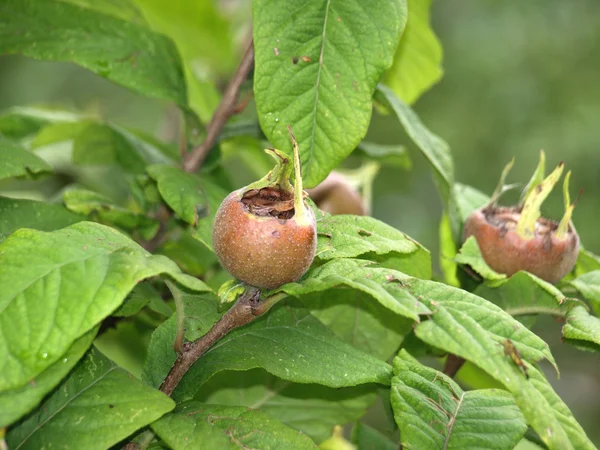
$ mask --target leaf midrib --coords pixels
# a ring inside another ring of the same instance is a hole
[[[319,54],[317,77],[315,87],[315,99],[313,109],[313,121],[311,133],[311,141],[309,151],[309,157],[307,162],[307,166],[312,160],[313,152],[315,144],[315,135],[317,124],[317,115],[321,74],[323,67],[323,60],[326,35],[329,11],[331,3],[331,0],[327,0],[322,36],[321,48]]]

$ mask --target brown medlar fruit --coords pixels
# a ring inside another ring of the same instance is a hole
[[[213,229],[213,247],[220,263],[234,277],[254,287],[269,289],[274,289],[284,284],[298,280],[309,268],[315,256],[317,239],[315,215],[304,200],[306,193],[303,191],[298,147],[294,137],[288,127],[294,148],[293,168],[286,154],[274,149],[265,150],[277,160],[277,165],[262,179],[244,188],[234,191],[227,196],[217,211]],[[293,169],[295,173],[294,186],[288,182]]]
[[[499,185],[489,204],[471,213],[465,224],[463,234],[464,240],[471,236],[475,237],[484,260],[494,271],[511,276],[521,270],[527,271],[551,283],[557,283],[574,268],[579,252],[579,237],[571,221],[572,213],[576,202],[571,205],[568,193],[569,172],[565,178],[564,189],[566,212],[560,223],[552,220],[540,217],[540,209],[541,205],[561,176],[563,169],[562,163],[545,179],[539,180],[543,177],[545,158],[542,152],[539,166],[531,181],[523,193],[521,202],[517,206],[507,207],[497,206],[496,203],[503,190],[504,179],[512,163],[505,169]]]

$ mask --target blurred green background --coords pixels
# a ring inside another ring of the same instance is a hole
[[[514,155],[517,162],[508,181],[526,183],[537,164],[540,148],[546,151],[549,170],[564,159],[567,169],[572,169],[571,192],[573,198],[582,187],[584,192],[574,214],[574,222],[587,249],[600,255],[599,213],[600,209],[600,5],[599,0],[474,0],[446,1],[438,0],[433,3],[432,22],[444,48],[444,78],[413,106],[426,125],[450,144],[454,155],[457,180],[490,194],[503,167]],[[19,105],[50,105],[94,113],[108,120],[145,130],[167,140],[177,139],[173,130],[177,115],[173,106],[141,97],[70,64],[41,62],[13,56],[0,56],[0,110]],[[250,1],[220,1],[218,15],[189,14],[189,22],[174,30],[167,16],[147,16],[149,23],[164,31],[178,34],[178,41],[188,43],[181,51],[188,57],[198,56],[193,69],[197,77],[223,85],[241,53],[240,43],[249,30]],[[385,167],[375,182],[373,212],[374,216],[406,232],[430,249],[436,261],[441,204],[424,158],[412,150],[413,168],[409,173]],[[562,373],[560,381],[548,371],[550,380],[595,442],[600,442],[600,402],[600,362],[597,355],[574,350],[560,343],[560,325],[545,317],[534,330],[551,344]],[[394,117],[375,113],[367,139],[379,143],[409,143]],[[544,214],[559,220],[563,210],[562,196],[558,188],[544,206]],[[237,188],[253,177],[245,166],[230,160],[233,182]],[[24,196],[33,184],[4,186],[4,194]],[[194,0],[162,2],[170,8],[184,10]],[[49,184],[44,195],[49,199],[60,186]],[[198,33],[198,22],[206,32],[190,41],[190,33]],[[221,62],[217,68],[208,64],[215,58]],[[517,200],[515,193],[506,197],[506,201]],[[137,0],[141,2],[158,3],[162,0]],[[228,39],[215,38],[216,31]],[[209,94],[208,103],[215,101]]]

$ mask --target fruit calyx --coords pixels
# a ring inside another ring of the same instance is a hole
[[[292,163],[286,154],[274,148],[268,148],[264,151],[275,159],[276,165],[266,176],[242,189],[241,201],[250,213],[260,217],[272,217],[285,220],[295,217],[297,223],[306,223],[310,220],[304,200],[307,195],[303,189],[298,145],[289,125],[288,130],[293,143],[294,158]],[[289,183],[293,171],[294,173],[294,184]]]

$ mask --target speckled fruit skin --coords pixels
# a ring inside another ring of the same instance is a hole
[[[287,220],[278,219],[273,217],[260,217],[249,212],[241,201],[243,190],[237,190],[227,196],[217,211],[213,229],[213,244],[215,252],[222,266],[236,278],[252,286],[267,289],[274,289],[286,283],[296,281],[308,270],[315,256],[317,239],[315,217],[310,208],[307,209],[310,219],[308,224],[298,224],[294,217]]]
[[[573,269],[579,253],[579,237],[571,225],[566,238],[562,240],[557,239],[553,234],[538,236],[528,240],[524,239],[512,230],[495,225],[486,219],[486,213],[485,209],[478,209],[470,215],[465,225],[463,235],[465,241],[470,235],[476,238],[483,257],[487,264],[497,272],[511,276],[520,270],[525,270],[553,284],[558,282]],[[554,223],[546,219],[540,218],[538,224],[546,225]]]

